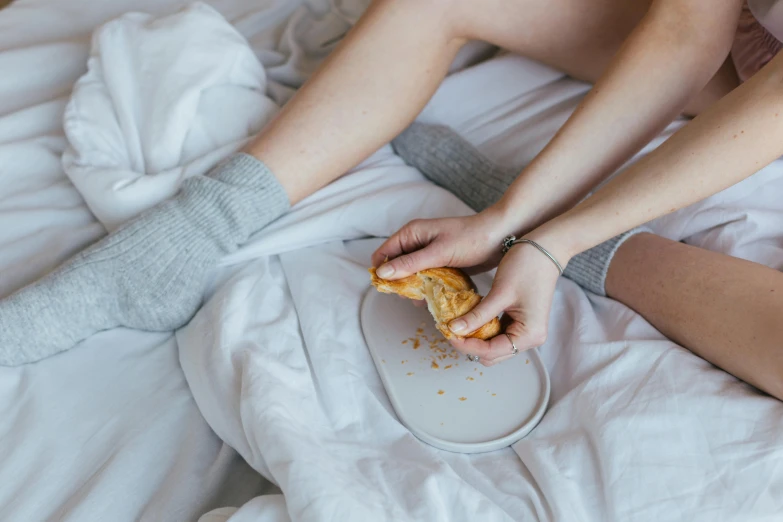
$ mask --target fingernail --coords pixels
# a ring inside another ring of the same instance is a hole
[[[455,320],[449,324],[449,329],[453,332],[457,333],[464,330],[467,326],[466,322],[463,320]]]
[[[376,274],[380,277],[384,279],[388,278],[394,274],[394,268],[387,264],[383,265],[377,269]]]

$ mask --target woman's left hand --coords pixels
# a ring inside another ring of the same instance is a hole
[[[543,345],[547,337],[550,310],[559,273],[557,267],[541,252],[530,244],[516,244],[509,250],[500,263],[490,292],[472,311],[450,323],[450,329],[456,333],[472,332],[504,312],[503,322],[505,332],[487,341],[472,338],[452,340],[452,345],[463,353],[479,357],[479,362],[488,367],[513,357],[513,343],[520,352]]]

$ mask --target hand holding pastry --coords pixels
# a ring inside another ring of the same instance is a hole
[[[379,292],[395,294],[418,301],[425,301],[436,322],[436,327],[447,339],[464,338],[489,339],[500,333],[500,323],[497,317],[491,318],[474,329],[457,334],[449,330],[449,323],[454,319],[462,316],[477,306],[481,300],[471,279],[460,269],[444,267],[427,269],[402,279],[392,281],[378,278],[375,268],[370,268],[371,282]]]
[[[430,268],[448,267],[463,268],[470,272],[478,273],[494,268],[500,260],[501,254],[498,246],[503,238],[503,227],[498,226],[498,221],[494,215],[486,211],[469,217],[417,220],[411,221],[393,235],[376,250],[372,257],[372,263],[377,269],[378,277],[389,280],[398,280]]]
[[[389,238],[373,255],[373,263],[378,270],[371,269],[374,284],[381,292],[396,293],[415,300],[425,299],[439,329],[455,348],[488,366],[507,359],[519,352],[542,345],[546,338],[550,310],[556,284],[560,273],[559,268],[547,254],[530,244],[513,245],[504,257],[500,246],[509,228],[494,215],[486,211],[471,217],[413,221]],[[459,286],[448,282],[454,274],[469,281],[461,272],[441,267],[464,268],[474,272],[487,271],[495,266],[500,262],[491,290],[483,300],[472,290],[474,297],[462,297],[458,307],[453,300],[445,305],[437,302],[436,293],[444,290],[459,293]],[[563,267],[568,260],[565,252],[553,252],[554,257],[560,256]],[[504,313],[504,332],[500,331],[498,317]]]
[[[449,323],[449,327],[454,333],[468,332],[503,312],[504,333],[487,340],[471,338],[451,340],[451,344],[460,351],[480,360],[484,365],[489,366],[508,359],[520,352],[543,345],[546,341],[550,310],[557,281],[560,274],[558,267],[542,252],[531,244],[519,244],[510,248],[500,263],[490,292],[477,306],[460,318]],[[566,263],[568,259],[564,258],[559,262]],[[547,250],[557,258],[557,253]]]

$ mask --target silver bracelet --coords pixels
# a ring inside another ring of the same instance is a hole
[[[555,257],[543,247],[534,241],[527,239],[517,239],[512,235],[505,238],[502,243],[503,248],[502,251],[503,254],[507,253],[512,246],[516,244],[530,244],[536,248],[550,259],[556,266],[561,276],[562,276],[564,271],[562,267]]]

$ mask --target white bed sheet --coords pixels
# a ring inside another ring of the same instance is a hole
[[[531,436],[510,450],[470,457],[438,452],[413,439],[394,419],[357,328],[358,302],[365,285],[364,265],[373,241],[359,238],[385,235],[410,217],[467,211],[455,198],[428,185],[385,148],[354,173],[314,197],[228,260],[218,290],[191,326],[180,332],[180,356],[202,413],[215,431],[258,469],[281,486],[287,496],[267,495],[245,504],[232,520],[308,520],[329,520],[345,511],[362,520],[678,520],[773,520],[781,512],[783,407],[663,339],[644,321],[618,303],[586,295],[569,281],[561,281],[545,358],[553,379],[552,409]],[[191,520],[215,505],[238,506],[265,486],[211,431],[195,405],[177,361],[177,346],[170,336],[118,330],[97,335],[76,349],[32,367],[0,370],[0,518],[12,520]],[[130,8],[166,13],[182,2],[22,2],[0,13],[0,70],[15,73],[0,75],[0,265],[0,296],[31,280],[103,232],[61,171],[59,157],[65,146],[60,123],[67,92],[84,68],[89,28]],[[571,111],[587,87],[527,61],[505,58],[456,75],[446,82],[422,118],[451,124],[494,158],[518,166],[530,159]],[[654,224],[660,233],[780,267],[782,257],[779,199],[783,169],[778,163],[745,184]],[[263,21],[237,2],[214,2],[222,13],[245,29]],[[315,300],[293,272],[309,271],[314,259],[323,266],[306,282],[336,291],[336,301]],[[383,215],[368,213],[360,192],[405,203]],[[232,509],[211,517],[224,520]],[[315,441],[308,432],[329,437]]]
[[[213,433],[197,409],[179,365],[177,345],[173,335],[152,334],[119,329],[96,336],[71,352],[25,368],[0,368],[0,520],[29,521],[59,520],[88,521],[192,521],[211,508],[228,504],[240,504],[271,486]],[[85,72],[92,30],[99,24],[132,9],[164,14],[181,8],[186,2],[175,0],[76,1],[66,3],[49,0],[19,0],[0,12],[0,297],[33,280],[105,233],[64,173],[59,159],[67,144],[62,130],[63,112],[74,81]],[[263,28],[278,25],[280,21],[246,18],[249,13],[267,8],[290,12],[297,6],[289,2],[260,2],[254,6],[238,1],[215,2],[226,16],[264,36]]]
[[[636,314],[610,299],[586,296],[572,281],[561,279],[554,304],[549,342],[540,350],[553,379],[550,409],[536,429],[510,450],[468,457],[435,450],[415,440],[394,417],[365,347],[357,317],[362,295],[367,287],[366,267],[373,247],[384,237],[410,219],[469,212],[454,196],[425,183],[385,147],[347,176],[308,199],[226,262],[252,261],[221,286],[191,324],[178,332],[181,362],[197,402],[211,426],[257,469],[281,487],[291,520],[539,520],[546,521],[705,520],[773,521],[778,519],[783,503],[778,493],[783,485],[783,406],[668,341]],[[587,87],[527,60],[507,55],[449,76],[420,119],[450,124],[489,154],[508,164],[522,165],[536,153],[575,106]],[[779,162],[721,194],[650,224],[659,234],[780,267],[783,262],[783,209],[778,195],[783,191],[783,165]],[[242,522],[279,508],[280,500],[266,496],[244,506],[229,520]],[[648,149],[683,125],[676,121]]]

